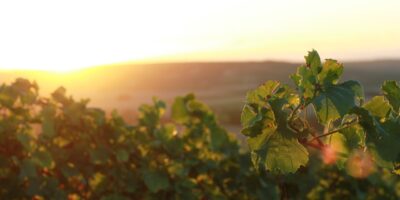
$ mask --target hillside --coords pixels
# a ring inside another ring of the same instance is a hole
[[[109,110],[115,108],[119,110],[128,120],[135,120],[135,111],[140,104],[150,102],[154,95],[169,102],[176,96],[192,92],[196,94],[198,98],[212,107],[218,114],[222,122],[236,125],[239,121],[239,116],[246,92],[267,80],[279,80],[286,83],[292,83],[287,76],[300,64],[294,63],[266,61],[268,62],[241,62],[207,63],[185,63],[114,65],[87,69],[79,72],[64,73],[57,73],[33,71],[6,71],[0,72],[0,80],[5,81],[11,81],[18,77],[25,77],[31,80],[36,80],[41,87],[42,94],[46,95],[61,85],[68,88],[68,93],[77,98],[91,98],[91,106],[98,106]],[[400,60],[381,60],[377,61],[355,62],[345,62],[344,79],[351,79],[358,80],[364,85],[367,96],[376,94],[383,80],[400,80]]]

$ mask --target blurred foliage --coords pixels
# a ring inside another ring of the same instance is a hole
[[[268,177],[259,177],[253,169],[249,158],[246,153],[240,153],[240,148],[235,138],[219,125],[212,111],[205,105],[195,99],[194,95],[178,97],[172,107],[172,121],[166,122],[163,118],[166,108],[165,103],[155,98],[152,105],[144,105],[139,108],[140,113],[138,123],[134,125],[127,124],[115,111],[108,116],[103,110],[88,107],[88,100],[75,101],[72,97],[68,96],[64,88],[58,88],[49,98],[39,97],[38,86],[24,79],[18,79],[10,85],[3,84],[0,89],[0,199],[226,199],[231,198],[250,199],[275,198],[278,193],[277,188],[269,184]]]
[[[296,94],[293,89],[273,81],[268,82],[248,95],[242,118],[243,132],[248,138],[251,154],[240,147],[237,139],[219,124],[216,117],[208,106],[200,102],[191,94],[176,98],[171,107],[171,116],[165,116],[167,106],[162,100],[154,99],[152,105],[142,105],[139,109],[139,121],[135,124],[127,124],[117,112],[107,114],[101,109],[88,107],[89,99],[77,101],[67,94],[65,88],[59,88],[48,97],[39,96],[37,83],[18,78],[14,83],[0,85],[0,199],[191,199],[336,199],[398,199],[400,195],[400,183],[396,172],[397,162],[390,162],[398,153],[396,143],[391,143],[397,136],[399,112],[397,83],[388,81],[384,87],[384,96],[378,97],[343,116],[342,111],[317,115],[324,125],[340,116],[352,121],[354,117],[360,120],[357,126],[339,131],[342,136],[335,139],[341,141],[343,151],[335,161],[337,165],[327,164],[318,149],[310,149],[303,139],[309,137],[310,126],[303,119],[290,113],[299,105],[310,102],[318,106],[318,102],[335,101],[336,97],[335,89],[352,91],[351,99],[359,96],[357,83],[337,84],[336,74],[328,71],[321,76],[321,84],[330,88],[322,101],[312,102],[309,95],[314,92],[306,85],[315,84],[316,79],[308,83],[302,79],[302,71],[295,80],[307,95]],[[367,176],[344,169],[349,160],[365,160],[364,151],[353,153],[350,149],[369,148],[377,165]],[[314,67],[303,73],[318,73],[322,68]],[[319,66],[321,62],[307,61],[312,66]],[[341,68],[330,60],[331,69]],[[342,109],[346,109],[354,103],[344,103]],[[389,150],[384,150],[384,145],[392,145]],[[320,58],[316,54],[306,59]],[[293,120],[293,125],[288,125],[288,118]],[[367,130],[371,137],[363,138]]]

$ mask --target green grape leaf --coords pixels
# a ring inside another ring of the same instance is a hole
[[[228,134],[225,129],[222,128],[218,126],[213,126],[211,127],[210,128],[210,146],[212,150],[217,150],[221,148],[221,147],[229,142],[229,139]]]
[[[36,101],[37,95],[37,90],[38,90],[36,82],[32,83],[29,80],[21,78],[17,78],[15,82],[12,84],[11,88],[14,92],[15,95],[18,96],[23,104],[32,104]]]
[[[94,119],[97,125],[104,125],[106,119],[105,118],[105,112],[103,110],[96,108],[92,108],[88,109],[88,110],[91,116],[93,116]]]
[[[360,99],[364,97],[359,95],[363,94],[361,85],[355,81],[348,81],[341,84],[328,86],[316,97],[312,103],[318,118],[319,122],[322,124],[326,124],[334,120],[338,119],[348,113],[356,104],[356,99],[358,98]]]
[[[334,160],[334,161],[339,169],[344,169],[345,167],[346,162],[350,154],[351,150],[347,147],[346,143],[348,142],[346,136],[342,134],[338,133],[334,134],[333,134],[326,138],[325,139],[327,145],[321,155],[323,160],[328,163]]]
[[[241,121],[243,129],[242,129],[241,133],[247,136],[254,136],[259,134],[263,132],[263,127],[270,127],[274,126],[275,119],[273,111],[270,108],[269,104],[264,103],[260,102],[262,104],[264,104],[264,106],[261,105],[255,106],[256,104],[253,106],[257,108],[254,108],[248,104],[245,105],[242,112],[241,117]],[[271,96],[271,93],[266,94]]]
[[[177,122],[180,123],[186,123],[189,119],[189,111],[188,111],[186,106],[185,99],[182,97],[177,97],[172,105],[172,119]]]
[[[287,120],[289,113],[289,107],[296,106],[292,104],[293,91],[284,85],[282,86],[275,86],[274,90],[263,94],[254,96],[259,96],[259,100],[251,102],[257,102],[259,106],[259,113],[262,119],[250,123],[249,117],[254,119],[254,114],[250,114],[244,113],[244,120],[243,124],[249,127],[244,126],[242,133],[248,136],[247,142],[251,151],[253,164],[258,168],[262,167],[276,174],[283,173],[281,174],[293,173],[297,171],[300,166],[305,166],[308,161],[308,153],[305,147],[298,142],[296,134],[287,127]],[[252,112],[247,109],[251,109],[250,105],[246,105],[244,111],[245,112]],[[269,95],[267,99],[261,95]],[[262,99],[264,99],[263,103],[257,101]]]
[[[117,160],[117,161],[121,163],[126,162],[129,160],[129,154],[126,150],[122,149],[121,149],[119,150],[118,150],[115,152]]]
[[[23,160],[21,163],[20,175],[19,175],[21,179],[29,178],[32,177],[36,177],[37,175],[35,163],[31,160],[29,159],[25,159],[27,160]]]
[[[166,106],[164,102],[159,100],[155,98],[153,98],[153,105],[142,105],[139,109],[140,113],[139,114],[139,118],[140,124],[154,128],[154,127],[160,120],[165,111]]]
[[[169,174],[176,175],[182,177],[187,176],[188,171],[182,163],[177,162],[173,162],[172,164],[171,162],[171,166],[170,164],[167,169]]]
[[[30,134],[26,133],[20,133],[16,134],[16,136],[19,142],[23,145],[25,149],[29,151],[32,150],[32,141],[33,137]]]
[[[365,137],[365,133],[362,127],[358,125],[341,130],[339,133],[332,134],[331,136],[327,137],[326,138],[326,142],[333,151],[335,151],[333,155],[337,157],[336,163],[339,168],[344,169],[346,164],[347,160],[353,151],[354,151],[366,146]]]
[[[243,109],[241,116],[241,121],[243,128],[242,133],[246,135],[250,131],[246,129],[259,129],[263,127],[264,123],[262,119],[267,119],[274,118],[273,113],[271,110],[270,106],[267,102],[269,98],[276,94],[276,93],[280,87],[280,83],[276,81],[268,81],[256,89],[248,92],[246,98],[246,103]],[[259,130],[257,134],[262,133]]]
[[[297,68],[297,73],[290,76],[299,90],[301,95],[304,99],[311,99],[314,95],[315,85],[317,81],[316,75],[314,74],[312,70],[305,66],[301,66]]]
[[[42,114],[42,127],[43,135],[50,138],[54,136],[55,136],[56,132],[55,125],[55,115],[56,111],[54,107],[50,105],[43,107]]]
[[[384,96],[374,96],[370,101],[363,105],[364,108],[369,111],[372,115],[377,117],[382,118],[386,117],[389,113],[391,109],[391,107],[387,101],[385,100]]]
[[[318,75],[318,82],[322,85],[327,86],[331,85],[336,84],[338,83],[339,79],[343,72],[343,65],[339,63],[335,60],[330,59],[326,59],[321,71]]]
[[[340,85],[346,88],[349,88],[354,94],[354,100],[360,104],[360,105],[364,102],[365,98],[364,94],[364,90],[363,86],[357,81],[352,80],[341,83]]]
[[[45,167],[48,168],[52,167],[53,163],[53,159],[51,155],[48,151],[37,151],[32,154],[32,161],[37,165],[41,167]]]
[[[355,149],[359,148],[364,147],[366,142],[365,139],[366,135],[363,129],[360,125],[355,125],[348,128],[341,130],[340,133],[341,134],[344,136],[345,140],[345,146],[349,149]]]
[[[248,104],[255,104],[264,105],[264,103],[266,99],[269,95],[273,94],[280,84],[278,81],[267,81],[256,89],[254,90],[252,90],[247,93],[246,100]]]
[[[59,166],[63,175],[68,178],[69,177],[75,176],[79,174],[79,171],[74,167],[70,164],[66,164],[68,165]]]
[[[400,88],[396,81],[385,81],[382,87],[382,90],[385,96],[388,100],[394,112],[398,113],[400,112],[399,107],[400,109]]]
[[[267,143],[270,138],[276,131],[276,128],[278,127],[272,127],[270,128],[266,128],[262,130],[261,134],[259,134],[253,137],[249,137],[247,140],[248,143],[251,150],[254,151],[258,151],[266,147],[263,146],[267,145]]]
[[[168,176],[164,173],[158,171],[148,170],[143,170],[142,174],[144,182],[147,187],[151,192],[155,193],[161,190],[164,190],[168,188],[170,183],[169,182]]]
[[[350,114],[354,114],[358,116],[359,120],[359,124],[367,131],[367,135],[370,139],[372,137],[376,138],[380,138],[383,136],[388,135],[388,133],[384,130],[382,126],[376,118],[372,116],[370,112],[366,109],[361,107],[353,107],[355,108],[351,109]]]
[[[2,87],[0,89],[0,105],[3,106],[8,107],[12,107],[16,99],[17,98],[15,98],[10,94],[10,90],[8,88]]]
[[[168,143],[174,136],[177,132],[176,128],[173,124],[169,123],[167,124],[166,124],[162,127],[154,132],[156,138],[159,140],[164,143]]]
[[[262,120],[262,115],[259,113],[255,112],[253,108],[248,105],[245,105],[241,114],[241,123],[243,128],[247,128],[252,127],[258,122]]]
[[[388,119],[382,122],[371,114],[368,110],[364,108],[357,107],[352,109],[352,113],[358,115],[360,120],[359,124],[363,127],[367,135],[366,140],[367,138],[366,144],[369,150],[373,156],[378,165],[388,168],[393,168],[393,162],[397,161],[397,159],[400,154],[400,122],[396,120],[392,119]]]
[[[206,105],[200,102],[193,98],[188,101],[187,102],[187,107],[190,113],[191,112],[198,112],[198,111],[206,113],[209,112],[211,112],[211,109]]]
[[[388,120],[381,125],[387,134],[380,137],[367,137],[368,143],[368,147],[373,154],[376,160],[380,166],[389,168],[393,168],[393,164],[398,158],[400,154],[400,123],[394,121]]]
[[[282,174],[292,173],[296,172],[301,166],[305,166],[308,162],[308,153],[306,148],[298,142],[296,138],[292,137],[288,137],[282,132],[277,131],[273,133],[268,137],[263,139],[255,144],[249,142],[250,148],[255,147],[251,153],[252,157],[253,164],[257,167],[262,166],[273,173],[284,173]]]
[[[64,105],[67,105],[70,101],[66,96],[66,89],[64,87],[60,87],[56,89],[51,95],[54,100]]]
[[[90,157],[92,162],[95,164],[101,164],[107,162],[107,161],[109,158],[109,153],[106,148],[102,147],[97,147],[99,148],[91,149],[89,151]]]
[[[319,55],[317,51],[313,49],[312,51],[309,51],[307,56],[305,56],[306,63],[307,67],[311,68],[311,70],[314,75],[318,74],[321,70],[322,69],[321,60]]]

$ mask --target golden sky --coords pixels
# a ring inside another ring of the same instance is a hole
[[[337,0],[333,1],[323,0],[228,0],[161,0],[103,1],[99,0],[61,1],[13,1],[0,1],[0,69],[24,69],[69,70],[98,65],[130,61],[145,61],[149,62],[166,61],[214,61],[237,60],[282,60],[299,61],[307,51],[313,48],[317,49],[323,57],[331,57],[343,60],[368,60],[384,58],[400,58],[400,0]]]

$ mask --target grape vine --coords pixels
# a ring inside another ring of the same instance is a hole
[[[219,124],[217,118],[209,107],[196,99],[193,94],[177,97],[167,113],[167,104],[155,98],[152,104],[140,106],[137,124],[128,124],[117,112],[107,113],[103,109],[90,107],[88,99],[76,100],[67,94],[66,89],[60,87],[48,97],[39,96],[39,87],[36,83],[20,78],[9,84],[0,84],[0,199],[102,199],[106,200],[143,199],[346,199],[400,199],[399,161],[400,147],[400,87],[396,81],[386,81],[382,87],[382,95],[365,100],[362,87],[357,81],[339,82],[344,67],[336,61],[329,59],[322,63],[316,51],[311,51],[306,57],[306,63],[298,68],[296,73],[291,76],[295,87],[275,81],[268,81],[257,88],[248,92],[241,118],[243,128],[242,133],[247,137],[248,149],[240,145],[238,139]]]
[[[399,116],[400,88],[396,81],[385,81],[382,87],[383,95],[374,97],[370,101],[365,102],[363,88],[359,82],[351,80],[340,83],[340,78],[343,72],[343,65],[332,59],[327,59],[323,64],[317,52],[313,50],[305,57],[306,63],[298,68],[295,74],[291,75],[295,88],[277,81],[268,81],[256,89],[251,91],[247,95],[246,101],[241,118],[243,128],[242,133],[246,136],[251,151],[252,161],[257,169],[264,169],[272,173],[279,174],[295,173],[301,167],[307,167],[309,160],[310,148],[318,149],[322,154],[331,151],[339,168],[344,168],[347,162],[351,162],[350,158],[371,159],[371,169],[375,165],[388,169],[394,173],[400,157],[400,121]],[[309,120],[311,116],[306,114],[310,107],[314,112],[307,113],[313,115],[319,124],[312,126]]]

